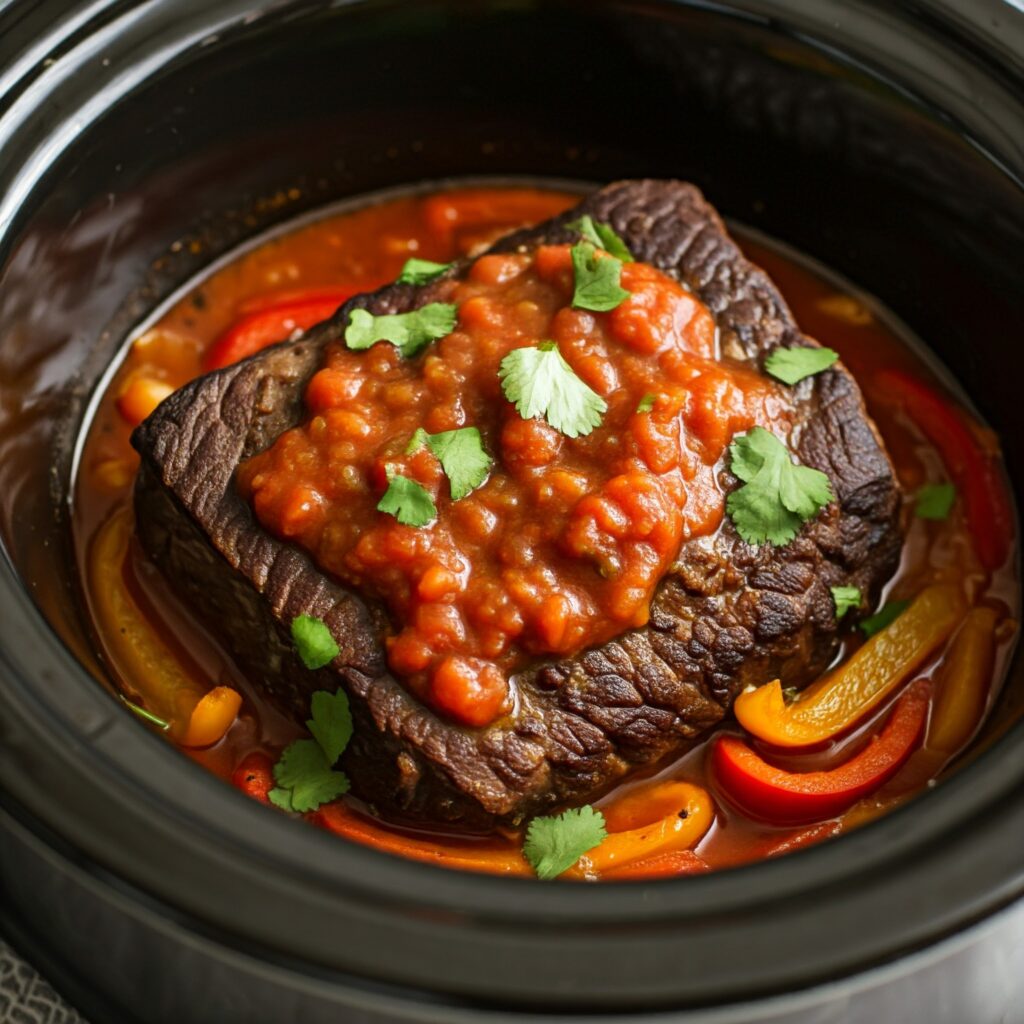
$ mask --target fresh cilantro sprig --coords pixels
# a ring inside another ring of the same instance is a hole
[[[417,258],[410,258],[406,262],[395,282],[397,284],[407,284],[420,286],[430,283],[451,268],[452,263],[438,263]]]
[[[900,616],[911,603],[907,600],[891,600],[884,605],[877,612],[860,623],[860,628],[864,633],[866,637],[871,637],[888,626]]]
[[[835,586],[830,588],[835,607],[835,617],[838,622],[850,611],[859,608],[863,597],[859,588],[852,586]]]
[[[338,656],[340,649],[327,626],[321,619],[307,615],[300,615],[293,619],[291,625],[291,634],[293,642],[304,665],[311,670],[322,668]]]
[[[609,224],[595,221],[590,215],[585,215],[580,218],[567,224],[568,229],[579,233],[583,240],[590,242],[594,246],[601,248],[622,262],[634,262],[634,257],[622,239]]]
[[[926,484],[917,491],[915,502],[915,514],[918,518],[941,521],[948,518],[956,499],[956,487],[951,483]]]
[[[574,291],[572,302],[574,308],[600,312],[613,310],[630,296],[630,292],[622,288],[620,284],[622,261],[612,256],[599,256],[596,248],[591,242],[583,241],[571,247],[571,254],[574,276]]]
[[[529,824],[523,849],[524,857],[533,868],[539,879],[546,880],[556,878],[575,864],[586,853],[600,844],[607,836],[604,817],[600,812],[588,805],[575,809],[570,809],[557,816],[535,817]]]
[[[831,349],[823,347],[797,347],[793,348],[778,348],[765,359],[765,369],[772,376],[786,384],[793,385],[810,376],[820,373],[834,364],[838,359],[838,353]]]
[[[379,511],[392,515],[403,525],[421,527],[429,525],[437,516],[437,510],[432,497],[428,491],[417,482],[394,472],[389,468],[387,472],[389,485],[377,505]]]
[[[464,427],[431,435],[421,427],[415,432],[406,451],[411,455],[426,445],[439,461],[449,481],[452,501],[457,501],[469,494],[483,483],[489,475],[493,461],[484,448],[479,430],[475,427]]]
[[[795,464],[786,446],[774,435],[761,427],[755,427],[746,433],[737,437],[730,446],[731,470],[745,484],[727,496],[727,510],[739,534],[748,544],[759,545],[768,542],[779,547],[792,541],[803,524],[812,518],[834,498],[828,477],[820,471]]]
[[[646,393],[639,402],[636,408],[636,413],[641,414],[648,413],[653,410],[655,403],[657,399],[657,395],[653,393]]]
[[[404,357],[409,358],[415,355],[431,342],[446,336],[454,330],[457,320],[457,305],[445,303],[431,303],[416,310],[401,314],[373,315],[362,309],[351,310],[344,336],[347,348],[359,351],[367,349],[379,341],[389,341],[399,349]]]
[[[552,427],[571,438],[588,434],[601,423],[602,416],[607,409],[606,401],[578,377],[559,352],[555,343],[548,341],[537,346],[516,349],[506,355],[500,364],[499,375],[506,398],[513,403],[522,418],[527,419],[543,416]]]
[[[352,734],[351,713],[346,693],[340,688],[334,695],[324,690],[314,693],[311,700],[311,718],[306,722],[313,738],[294,741],[282,753],[273,770],[276,787],[268,792],[268,798],[275,806],[288,811],[303,813],[314,810],[348,791],[350,783],[346,773],[334,769],[335,764],[348,745]]]

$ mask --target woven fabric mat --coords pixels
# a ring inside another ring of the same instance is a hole
[[[68,1006],[46,981],[12,949],[0,939],[0,1024],[87,1024],[75,1010]]]

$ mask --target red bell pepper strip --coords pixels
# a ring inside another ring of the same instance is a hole
[[[901,406],[939,452],[947,470],[961,495],[973,545],[982,565],[989,570],[997,569],[1006,561],[1013,537],[1013,519],[1009,499],[997,463],[982,446],[960,412],[929,387],[912,375],[896,369],[886,369],[876,375],[875,384],[882,397]]]
[[[724,790],[743,808],[756,817],[775,823],[794,824],[821,820],[836,816],[887,781],[909,757],[919,741],[928,716],[931,688],[927,680],[919,680],[900,698],[880,735],[858,754],[834,770],[803,773],[786,771],[768,764],[745,741],[727,735],[717,741],[712,752],[713,770]]]
[[[296,330],[304,331],[332,316],[343,303],[355,293],[350,289],[331,291],[320,291],[308,293],[305,298],[296,296],[286,301],[246,314],[218,338],[205,357],[204,366],[207,371],[223,368],[250,356],[275,343],[285,340]]]
[[[251,797],[265,804],[269,803],[268,794],[275,785],[273,774],[273,763],[267,755],[258,752],[250,754],[242,760],[232,775],[231,783]]]

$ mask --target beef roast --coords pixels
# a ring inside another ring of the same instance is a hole
[[[837,626],[829,587],[850,584],[873,598],[896,566],[901,545],[898,482],[852,377],[840,364],[795,386],[796,428],[792,436],[800,460],[827,473],[837,499],[783,548],[745,544],[727,521],[716,534],[686,542],[655,594],[649,624],[571,658],[539,663],[515,677],[519,698],[514,714],[483,730],[455,726],[415,700],[387,670],[381,637],[392,628],[383,609],[323,574],[303,551],[266,533],[235,489],[237,465],[303,419],[304,386],[320,363],[324,346],[341,338],[351,308],[382,314],[407,311],[431,301],[431,286],[394,285],[355,299],[299,341],[280,344],[236,365],[197,379],[168,398],[132,437],[143,459],[136,492],[137,529],[145,549],[182,597],[214,629],[255,683],[279,702],[305,714],[311,692],[344,685],[352,703],[356,732],[343,761],[356,793],[387,815],[475,828],[514,822],[552,807],[591,799],[627,773],[669,755],[722,719],[740,689],[781,676],[785,685],[803,686],[825,668],[836,651]],[[609,185],[560,218],[503,239],[500,250],[576,240],[565,224],[585,213],[614,227],[636,256],[675,277],[704,301],[717,322],[723,354],[760,368],[766,355],[780,345],[810,345],[767,275],[747,261],[695,186],[674,181],[630,181]],[[289,622],[303,612],[326,621],[342,652],[328,668],[310,672],[300,662],[289,639]],[[723,484],[736,485],[723,465]],[[465,262],[448,273],[464,274]]]

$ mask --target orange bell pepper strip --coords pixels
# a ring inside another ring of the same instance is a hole
[[[185,733],[179,742],[184,746],[194,748],[210,747],[222,739],[236,719],[242,703],[242,697],[236,690],[227,686],[217,686],[204,695],[193,710]]]
[[[160,640],[132,597],[126,585],[123,571],[132,532],[133,519],[131,509],[123,508],[112,515],[96,534],[90,549],[89,594],[109,658],[116,672],[136,688],[147,710],[169,723],[169,734],[178,739],[185,730],[194,710],[204,694],[204,689],[179,663],[171,649]]]
[[[252,355],[273,344],[285,340],[296,330],[304,331],[331,317],[344,302],[355,293],[350,289],[337,289],[332,291],[324,290],[310,293],[305,297],[294,297],[282,303],[268,306],[245,315],[216,340],[204,359],[204,369],[208,371],[224,368]]]
[[[631,862],[692,848],[706,833],[713,819],[713,803],[708,793],[700,787],[686,782],[668,782],[626,798],[622,809],[609,808],[606,817],[609,834],[600,845],[584,854],[577,863],[559,877],[582,879],[604,874]],[[645,823],[635,824],[644,805],[647,809]]]
[[[533,876],[533,872],[518,848],[488,842],[474,843],[446,843],[433,839],[418,839],[388,829],[355,812],[343,802],[338,801],[321,807],[310,816],[314,823],[349,840],[395,855],[444,867],[507,875]]]
[[[734,705],[736,719],[750,734],[767,743],[784,748],[815,746],[844,732],[871,711],[911,675],[946,641],[965,614],[966,604],[960,589],[952,584],[937,584],[927,587],[897,619],[866,641],[846,662],[798,695],[788,706],[778,680],[740,694]]]
[[[980,606],[971,610],[952,642],[948,653],[937,673],[937,692],[925,744],[928,751],[950,758],[965,746],[973,735],[983,716],[992,679],[996,645],[995,632],[1000,615],[990,607]]]
[[[960,412],[929,387],[912,375],[895,369],[888,369],[877,373],[874,383],[883,398],[901,406],[939,452],[947,470],[962,497],[972,543],[983,567],[993,571],[1005,563],[1013,540],[1013,517],[1007,491],[996,460],[984,449]]]
[[[880,735],[858,754],[833,770],[798,773],[776,768],[765,761],[745,742],[733,736],[724,736],[717,740],[712,751],[712,770],[724,790],[749,814],[773,823],[799,823],[823,820],[838,815],[891,778],[910,756],[922,735],[928,717],[931,687],[927,680],[919,680],[900,698]]]
[[[606,871],[602,875],[602,879],[619,880],[646,880],[702,873],[709,871],[710,865],[690,849],[664,853],[624,864]]]

